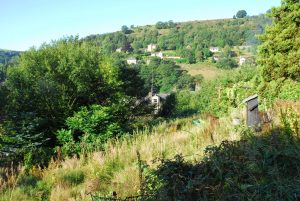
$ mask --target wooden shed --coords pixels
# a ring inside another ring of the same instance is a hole
[[[246,103],[246,120],[247,126],[252,127],[257,127],[260,123],[259,113],[258,106],[258,95],[253,95],[244,100],[243,102]]]

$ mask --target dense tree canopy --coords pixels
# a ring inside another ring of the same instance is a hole
[[[222,52],[220,56],[220,58],[218,62],[217,63],[217,67],[227,69],[233,68],[238,66],[236,60],[233,58],[234,54],[230,47],[228,46],[226,46]]]
[[[0,48],[0,64],[6,64],[11,62],[22,53],[18,51],[17,51],[1,50]]]
[[[283,0],[281,7],[273,8],[270,14],[271,17],[273,17],[273,24],[267,28],[265,34],[261,35],[260,38],[263,43],[259,48],[259,52],[258,63],[261,67],[263,77],[266,81],[270,81],[274,79],[283,78],[290,78],[295,80],[299,80],[300,74],[300,15],[300,5],[299,0]]]
[[[8,70],[7,78],[3,85],[0,89],[1,101],[6,103],[1,109],[0,124],[4,129],[0,135],[0,140],[7,150],[15,150],[15,148],[34,147],[39,146],[52,147],[57,145],[57,141],[56,130],[65,127],[65,120],[71,116],[83,106],[88,106],[94,104],[109,107],[114,104],[114,108],[119,108],[123,111],[115,111],[115,113],[121,112],[122,121],[126,121],[126,116],[128,117],[133,115],[134,110],[125,110],[133,106],[136,98],[143,96],[143,82],[138,76],[138,72],[134,69],[130,68],[123,63],[99,53],[99,48],[88,43],[80,41],[76,38],[72,37],[48,44],[44,44],[38,49],[32,49],[24,53],[19,60],[17,66]],[[122,113],[127,111],[126,115]],[[126,79],[130,76],[130,80]],[[115,107],[119,105],[123,107]]]
[[[153,89],[157,92],[168,92],[168,93],[172,91],[177,87],[179,89],[193,89],[195,84],[192,76],[186,73],[183,73],[180,69],[173,61],[163,60],[162,60],[158,58],[153,58],[150,63],[149,65],[143,64],[139,66],[140,70],[140,75],[144,80],[145,84],[145,88],[149,91],[150,91],[153,83]]]
[[[154,26],[137,27],[128,34],[124,34],[124,32],[120,32],[98,35],[92,35],[85,38],[84,40],[88,41],[100,46],[102,50],[108,53],[113,53],[118,48],[126,46],[132,48],[134,53],[142,53],[147,46],[152,43],[158,45],[158,50],[173,50],[177,51],[178,55],[185,49],[188,47],[192,53],[196,58],[196,60],[201,61],[206,58],[209,52],[208,49],[211,46],[225,47],[227,45],[231,46],[246,45],[257,45],[259,42],[254,35],[263,33],[265,25],[271,21],[264,15],[260,15],[243,19],[243,18],[232,21],[233,20],[220,20],[205,22],[177,23],[176,25],[173,21],[165,22],[159,22]]]

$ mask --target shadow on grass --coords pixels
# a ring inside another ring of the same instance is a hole
[[[293,137],[290,131],[282,129],[275,129],[268,133],[260,136],[256,136],[250,133],[244,135],[240,141],[224,141],[221,145],[209,147],[205,150],[206,156],[202,161],[194,163],[185,162],[184,157],[179,155],[171,160],[162,160],[157,170],[151,170],[146,176],[146,190],[148,195],[154,195],[148,199],[151,200],[217,200],[297,200],[297,192],[300,188],[300,142],[299,138]]]

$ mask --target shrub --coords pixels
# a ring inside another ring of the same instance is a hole
[[[66,123],[69,129],[67,130],[58,130],[57,135],[58,139],[63,146],[63,153],[69,155],[77,154],[84,149],[87,149],[87,151],[92,151],[102,146],[104,142],[112,138],[120,136],[124,132],[120,121],[118,115],[122,115],[122,111],[119,111],[117,107],[114,106],[108,107],[97,105],[93,105],[89,107],[82,107],[80,111],[74,114],[74,116],[67,119]]]
[[[276,129],[264,136],[257,136],[247,133],[242,140],[233,142],[225,141],[219,146],[206,147],[206,156],[202,161],[195,163],[186,162],[182,156],[177,156],[171,160],[163,160],[156,170],[148,171],[146,178],[146,188],[148,194],[152,195],[149,200],[294,200],[294,192],[300,185],[300,178],[299,174],[300,168],[300,142],[298,138],[291,137],[290,132],[292,131],[285,129]]]

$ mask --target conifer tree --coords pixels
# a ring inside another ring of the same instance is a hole
[[[294,80],[300,80],[300,11],[300,4],[299,0],[283,0],[281,6],[277,8],[273,8],[269,14],[269,16],[273,18],[273,22],[272,25],[268,26],[265,33],[259,37],[262,43],[259,48],[258,63],[261,68],[262,76],[265,81],[270,81],[275,79],[284,78],[290,78]]]

